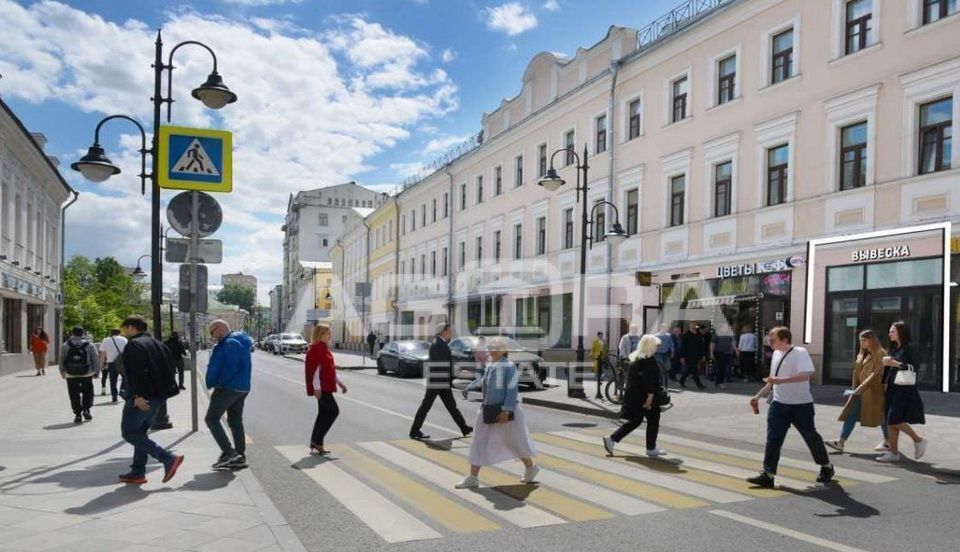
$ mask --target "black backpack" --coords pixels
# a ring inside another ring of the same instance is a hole
[[[90,364],[87,352],[87,348],[90,342],[86,340],[81,341],[79,345],[75,344],[72,340],[67,342],[67,349],[63,362],[65,371],[67,375],[78,376],[86,376],[90,371]]]

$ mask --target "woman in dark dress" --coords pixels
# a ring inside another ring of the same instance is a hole
[[[884,381],[886,388],[886,420],[889,427],[889,450],[876,458],[882,462],[895,462],[901,459],[899,448],[899,437],[901,432],[906,433],[914,442],[914,458],[919,459],[924,455],[928,441],[920,436],[911,428],[910,424],[925,424],[924,406],[916,385],[896,385],[895,380],[898,371],[906,369],[908,365],[916,367],[916,355],[911,343],[909,327],[902,321],[897,321],[889,328],[889,336],[891,343],[889,354],[882,360],[885,367]]]
[[[636,350],[630,354],[624,400],[620,417],[628,420],[610,436],[603,438],[603,444],[608,454],[613,455],[615,445],[630,433],[641,425],[645,418],[647,422],[646,433],[646,455],[654,459],[667,453],[656,447],[661,410],[656,400],[656,394],[661,384],[660,378],[661,370],[655,358],[656,351],[661,342],[657,336],[646,334],[640,340]]]

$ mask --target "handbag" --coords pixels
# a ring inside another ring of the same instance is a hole
[[[501,404],[490,405],[484,404],[482,407],[483,422],[486,424],[497,424],[497,418],[501,412],[503,412]],[[508,412],[508,421],[514,421],[514,412]]]
[[[907,386],[916,386],[916,372],[913,365],[906,364],[897,370],[894,380],[894,385]]]

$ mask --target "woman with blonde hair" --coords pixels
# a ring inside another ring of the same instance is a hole
[[[859,352],[856,358],[852,376],[852,392],[838,420],[844,422],[838,440],[824,441],[827,446],[842,453],[846,442],[853,431],[858,421],[862,427],[880,427],[883,434],[883,443],[876,448],[885,451],[888,440],[885,419],[885,403],[883,381],[884,369],[883,358],[886,354],[875,332],[871,330],[864,330],[859,335]]]
[[[481,389],[483,396],[482,407],[478,413],[474,426],[475,431],[469,454],[470,474],[455,486],[459,489],[479,487],[478,475],[482,466],[487,466],[519,458],[525,467],[522,483],[533,483],[540,468],[532,462],[535,452],[518,398],[518,369],[507,357],[507,343],[502,337],[488,339],[488,353],[490,358],[482,377],[471,382],[466,389]]]
[[[625,388],[625,395],[620,416],[627,420],[611,436],[603,438],[603,445],[609,455],[613,455],[615,445],[647,420],[646,435],[646,455],[651,458],[663,456],[666,452],[656,447],[661,410],[655,398],[661,384],[659,365],[654,357],[661,340],[654,335],[647,334],[642,336],[635,351],[628,357],[630,361]]]
[[[311,344],[306,354],[305,363],[305,377],[307,394],[317,399],[318,411],[313,428],[310,443],[310,453],[324,455],[330,452],[324,448],[324,438],[339,414],[339,408],[334,397],[338,385],[342,393],[346,393],[347,389],[336,373],[333,355],[329,348],[328,344],[332,337],[330,327],[326,325],[318,325],[313,328],[311,335]]]

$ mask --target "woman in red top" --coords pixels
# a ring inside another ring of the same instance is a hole
[[[310,454],[326,454],[330,453],[324,447],[324,438],[339,414],[339,408],[334,398],[334,394],[338,385],[342,393],[347,393],[347,388],[340,380],[336,373],[333,355],[329,348],[328,344],[331,339],[330,327],[325,325],[314,326],[311,336],[311,345],[306,353],[305,364],[305,377],[307,394],[317,398],[318,412],[313,428],[310,445]]]
[[[36,328],[30,338],[29,348],[32,352],[34,357],[35,365],[37,372],[36,376],[45,375],[45,369],[47,365],[47,355],[49,343],[49,338],[42,328]]]

